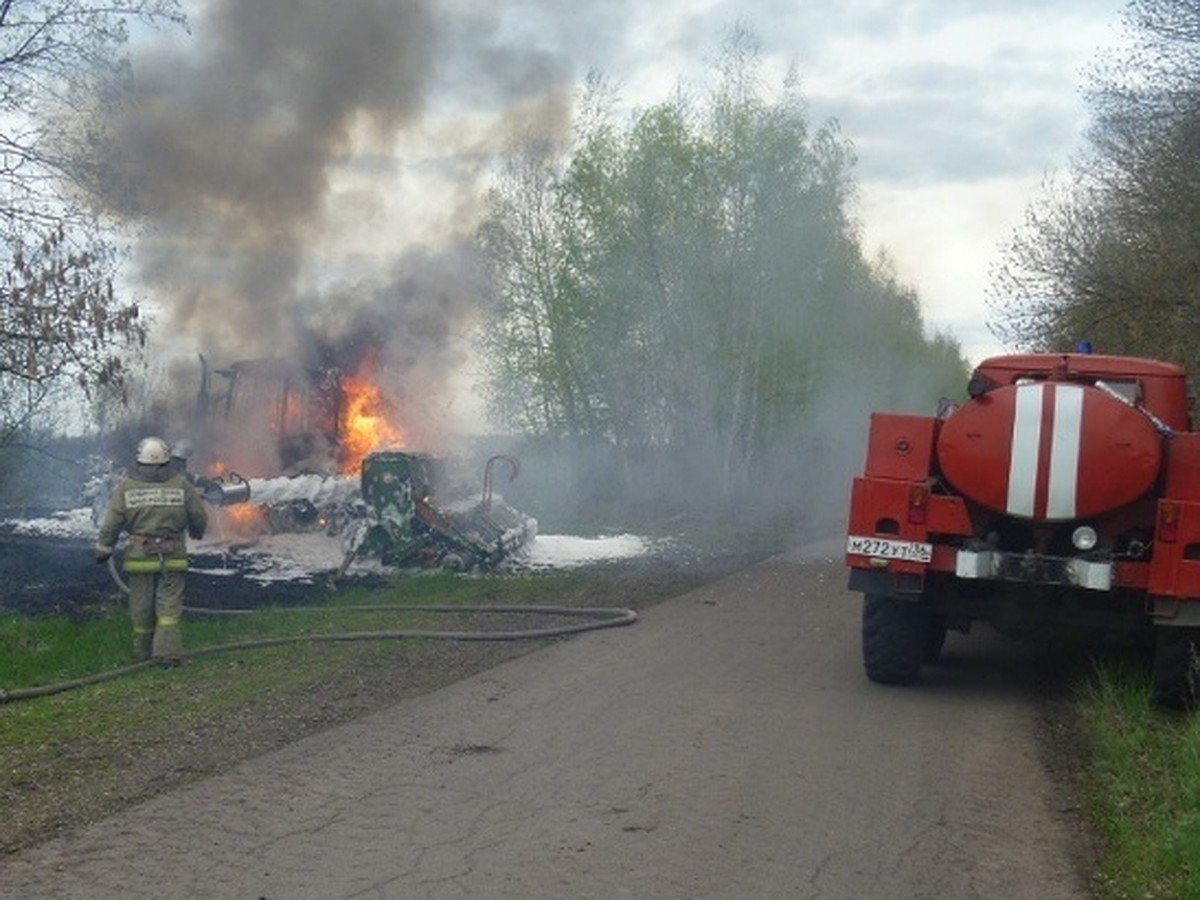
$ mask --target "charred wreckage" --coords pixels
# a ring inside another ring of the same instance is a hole
[[[278,359],[247,360],[214,371],[201,356],[202,376],[192,431],[203,436],[207,452],[194,453],[190,446],[176,451],[206,502],[229,512],[218,525],[244,533],[322,532],[341,539],[344,557],[338,574],[344,574],[356,560],[369,558],[391,567],[437,567],[458,571],[491,569],[530,542],[536,534],[537,520],[510,507],[492,489],[497,464],[504,467],[510,481],[519,474],[519,463],[512,455],[493,455],[483,464],[482,489],[473,492],[461,462],[393,446],[404,441],[403,431],[388,422],[378,390],[368,379],[331,368],[309,369]],[[254,471],[277,469],[277,474],[259,478],[242,474],[242,464]]]

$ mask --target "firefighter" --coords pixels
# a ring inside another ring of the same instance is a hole
[[[197,480],[195,476],[189,469],[189,461],[193,453],[191,443],[185,439],[179,439],[170,443],[170,465],[174,471],[183,474],[194,486]]]
[[[189,463],[194,451],[192,445],[187,439],[182,438],[171,443],[169,468],[172,474],[182,474],[186,479],[199,493],[203,502],[221,505],[222,497],[222,491],[219,482],[211,478],[198,475],[190,470]]]
[[[201,539],[207,527],[207,515],[201,497],[185,475],[172,464],[171,448],[162,438],[148,436],[137,446],[135,472],[122,480],[110,500],[101,525],[95,549],[97,563],[108,563],[121,532],[130,533],[123,566],[128,578],[134,654],[139,659],[154,659],[165,665],[182,665],[182,620],[185,572],[187,568],[186,538]]]

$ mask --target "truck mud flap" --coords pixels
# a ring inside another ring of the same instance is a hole
[[[915,600],[919,598],[924,590],[924,578],[921,574],[907,573],[895,573],[884,570],[873,570],[852,568],[849,575],[848,586],[849,590],[865,594],[893,595]]]

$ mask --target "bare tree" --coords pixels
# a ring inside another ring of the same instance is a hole
[[[87,185],[106,167],[102,125],[105,102],[112,102],[129,70],[124,51],[132,24],[185,23],[178,0],[0,0],[0,254],[6,274],[0,280],[0,419],[0,444],[27,425],[50,394],[68,384],[84,391],[121,391],[126,373],[126,353],[143,344],[147,328],[136,303],[121,298],[113,287],[119,257],[103,221],[89,208]]]
[[[1084,148],[1073,161],[1069,174],[1046,189],[1006,248],[989,293],[996,334],[1010,344],[1035,349],[1067,349],[1084,338],[1107,351],[1163,356],[1197,370],[1200,365],[1200,0],[1133,0],[1126,13],[1128,43],[1123,52],[1105,57],[1092,71],[1085,94],[1093,117]]]

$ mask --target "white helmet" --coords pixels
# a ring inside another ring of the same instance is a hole
[[[143,439],[137,447],[136,458],[137,463],[149,465],[163,465],[169,462],[171,455],[170,448],[166,441],[159,437],[151,436]]]

